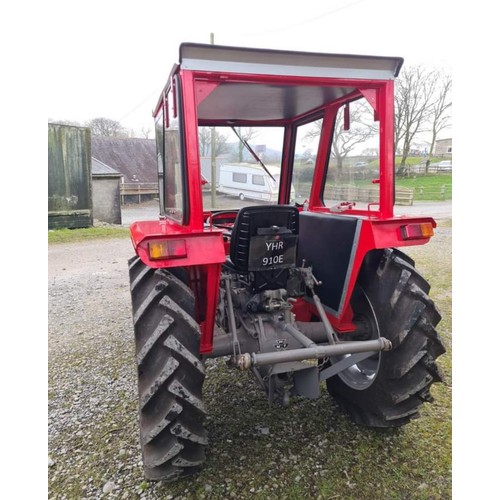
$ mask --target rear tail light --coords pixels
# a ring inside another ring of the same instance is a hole
[[[418,223],[405,225],[401,226],[401,233],[403,240],[426,239],[432,237],[434,234],[433,225],[429,221],[424,223]]]
[[[170,239],[168,240],[160,240],[150,241],[148,244],[149,256],[151,260],[170,259],[182,258],[187,256],[186,243],[185,239],[178,239],[176,240]]]

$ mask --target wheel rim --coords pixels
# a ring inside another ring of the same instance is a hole
[[[364,390],[373,384],[377,376],[380,366],[381,354],[380,352],[355,364],[344,370],[338,374],[339,378],[347,385],[356,390]],[[380,332],[376,316],[372,305],[367,295],[361,287],[358,285],[353,293],[351,304],[357,321],[361,320],[367,323],[369,335],[362,340],[375,340],[380,338]],[[347,355],[342,357],[344,358],[351,356]]]

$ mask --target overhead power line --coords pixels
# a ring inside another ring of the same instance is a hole
[[[319,15],[312,18],[306,19],[297,23],[292,24],[284,26],[269,30],[262,31],[256,33],[255,31],[242,34],[241,36],[250,36],[271,34],[293,28],[296,28],[327,17],[338,12],[352,7],[365,1],[366,0],[357,0],[349,4],[338,7],[332,10]]]

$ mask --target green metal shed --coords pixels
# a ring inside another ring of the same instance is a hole
[[[48,123],[48,229],[65,228],[80,228],[93,226],[92,201],[91,164],[91,134],[89,128],[66,125],[54,123]]]

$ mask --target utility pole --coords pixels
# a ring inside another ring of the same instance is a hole
[[[211,208],[216,208],[216,151],[215,128],[211,127]],[[214,42],[214,33],[210,33],[210,42],[213,46]]]

